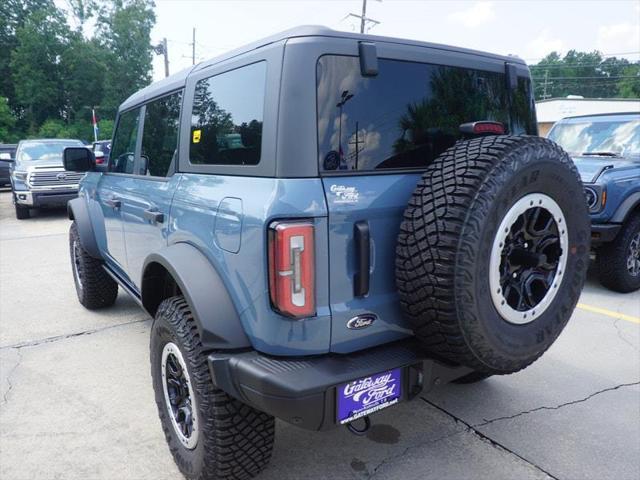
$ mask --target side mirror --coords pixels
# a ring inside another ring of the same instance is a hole
[[[2,152],[4,153],[0,153],[0,160],[5,161],[11,162],[15,161],[11,158],[11,154],[7,152]]]
[[[63,160],[64,167],[66,171],[81,172],[86,172],[94,170],[96,164],[95,157],[92,151],[85,147],[68,147],[64,149]]]

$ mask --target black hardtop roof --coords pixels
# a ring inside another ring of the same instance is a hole
[[[178,72],[166,78],[153,83],[133,94],[121,104],[120,110],[125,110],[150,99],[184,86],[187,77],[193,71],[198,71],[229,59],[271,44],[293,38],[306,37],[323,37],[349,39],[360,41],[382,42],[427,47],[441,50],[475,55],[502,61],[527,65],[522,59],[516,56],[505,56],[459,47],[450,46],[427,42],[357,33],[338,31],[322,26],[301,26],[283,31],[243,46]]]

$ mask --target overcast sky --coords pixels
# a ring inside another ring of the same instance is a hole
[[[584,51],[598,50],[605,54],[627,53],[628,60],[640,60],[640,0],[539,0],[449,1],[437,0],[369,0],[367,15],[381,22],[369,31],[373,34],[394,36],[479,49],[502,54],[517,54],[532,63],[554,50],[564,52],[573,49]],[[312,24],[348,31],[359,28],[356,19],[343,19],[349,13],[360,13],[362,0],[252,0],[199,0],[156,0],[157,23],[152,33],[152,42],[167,37],[171,74],[191,65],[191,28],[196,27],[196,62],[213,57],[228,50],[291,27]],[[154,78],[159,79],[165,75],[161,56],[154,59]]]

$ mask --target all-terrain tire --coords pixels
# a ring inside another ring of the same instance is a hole
[[[636,213],[624,223],[620,231],[614,240],[600,247],[597,252],[596,259],[599,279],[603,286],[614,291],[622,293],[628,293],[640,289],[640,273],[634,275],[628,268],[629,257],[632,255],[637,257],[637,244],[632,250],[632,242],[638,242],[638,237],[640,234],[640,213]]]
[[[546,139],[528,136],[490,136],[459,142],[428,166],[409,201],[399,233],[396,257],[396,280],[402,307],[417,337],[432,355],[489,374],[513,373],[529,365],[542,355],[559,335],[573,312],[585,279],[589,260],[590,224],[582,183],[571,159],[558,145]],[[566,266],[546,307],[534,319],[519,323],[507,321],[492,299],[490,284],[490,260],[500,224],[518,203],[531,195],[545,195],[557,204],[565,217],[568,242]]]
[[[14,206],[15,208],[15,213],[16,219],[21,220],[30,218],[30,211],[28,207],[23,206],[16,203]]]
[[[259,411],[233,398],[213,385],[207,362],[207,355],[202,349],[200,337],[189,307],[183,296],[176,296],[164,300],[158,308],[151,332],[150,349],[151,371],[156,402],[161,423],[169,448],[178,467],[187,479],[199,480],[244,479],[252,478],[263,470],[270,460],[275,436],[275,418]],[[186,364],[194,397],[191,404],[195,404],[198,426],[197,442],[189,449],[182,443],[174,426],[165,398],[162,371],[163,352],[168,343],[176,345]]]
[[[84,307],[90,310],[98,309],[108,307],[115,303],[118,292],[118,284],[104,271],[101,261],[90,256],[83,247],[78,233],[76,223],[72,222],[69,234],[69,242],[71,265],[77,295],[80,302]]]

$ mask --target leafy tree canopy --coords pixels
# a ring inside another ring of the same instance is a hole
[[[556,52],[552,52],[536,64],[530,66],[534,83],[536,100],[554,97],[564,97],[568,95],[580,95],[586,98],[640,98],[640,62],[633,63],[624,58],[610,57],[605,58],[600,52],[579,52],[571,49],[563,58]]]
[[[118,105],[130,95],[150,83],[152,63],[150,35],[155,22],[154,4],[153,0],[66,0],[64,10],[53,0],[1,0],[0,6],[0,142],[15,141],[21,138],[37,136],[70,137],[92,140],[91,109],[95,108],[101,120],[101,138],[109,138]],[[95,22],[95,28],[85,28],[88,22]],[[86,35],[86,30],[92,30],[92,35]]]

